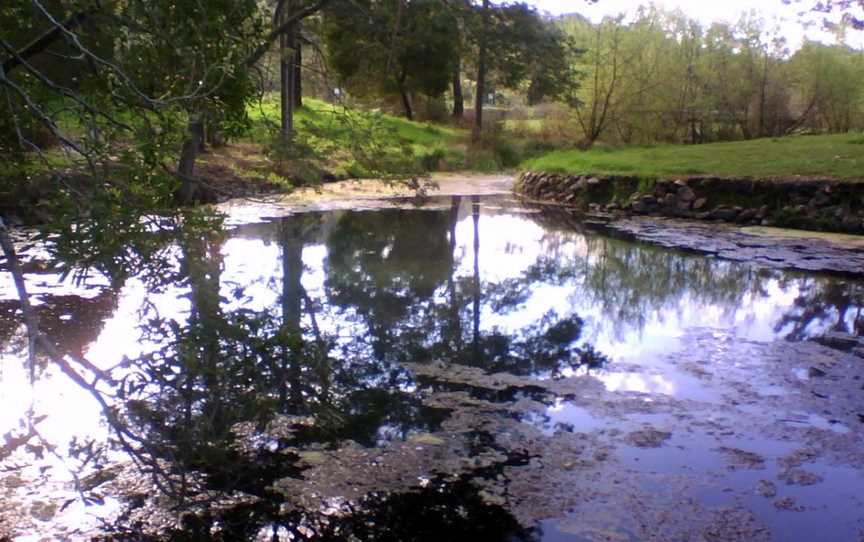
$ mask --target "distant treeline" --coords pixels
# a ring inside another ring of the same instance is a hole
[[[568,97],[587,146],[599,139],[616,143],[687,142],[697,143],[784,135],[795,132],[845,132],[864,128],[864,53],[843,44],[843,29],[836,29],[839,45],[808,42],[794,52],[779,31],[754,15],[743,15],[737,24],[717,23],[707,27],[679,12],[653,8],[641,8],[633,18],[607,18],[595,24],[579,16],[565,16],[556,21],[582,52],[573,60],[581,75],[581,86]]]

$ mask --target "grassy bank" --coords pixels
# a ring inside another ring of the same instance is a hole
[[[864,134],[845,134],[820,136],[792,136],[783,138],[700,145],[673,145],[649,147],[635,147],[615,149],[599,148],[584,152],[576,150],[556,151],[522,163],[524,170],[565,173],[627,174],[648,177],[699,175],[743,176],[757,178],[797,176],[846,179],[864,179]]]
[[[306,148],[308,154],[315,155],[327,170],[339,176],[365,176],[363,159],[387,161],[397,157],[409,161],[414,161],[430,170],[445,169],[455,170],[464,167],[467,155],[465,142],[470,138],[466,131],[455,127],[425,122],[416,122],[387,114],[345,107],[307,98],[295,114],[297,141]],[[250,105],[249,112],[253,127],[243,141],[265,148],[273,142],[280,116],[278,99],[277,95],[269,95],[262,102]]]
[[[483,142],[478,145],[472,144],[470,130],[449,124],[411,121],[401,117],[379,112],[345,107],[307,98],[295,116],[298,138],[313,153],[326,157],[325,168],[339,177],[364,177],[363,166],[356,161],[357,156],[378,153],[392,157],[400,155],[414,162],[427,171],[465,171],[488,172],[516,169],[527,158],[538,156],[554,147],[548,142],[539,140],[535,134],[514,129],[506,124],[490,123]],[[263,153],[274,139],[280,116],[278,96],[271,94],[261,102],[250,105],[249,111],[252,127],[240,142],[261,147]]]

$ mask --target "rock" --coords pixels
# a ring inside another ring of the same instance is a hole
[[[819,208],[827,206],[831,203],[831,197],[823,192],[818,192],[809,202],[809,207]]]
[[[587,189],[588,184],[587,180],[584,178],[580,178],[576,183],[574,188],[579,191],[583,191]]]
[[[746,209],[741,212],[738,216],[736,220],[741,223],[749,222],[756,219],[757,211],[754,209]]]
[[[798,512],[801,512],[805,510],[802,506],[798,505],[794,498],[789,497],[775,501],[774,505],[778,510]]]
[[[723,206],[719,206],[713,210],[710,215],[712,219],[727,221],[734,221],[737,217],[740,211]]]
[[[864,347],[858,347],[860,348],[855,348],[852,350],[852,354],[860,358],[864,358]]]
[[[811,367],[808,372],[808,376],[811,378],[823,378],[828,375],[827,374],[826,372],[820,369],[815,367]]]
[[[633,213],[639,214],[643,214],[647,212],[647,206],[641,201],[637,201],[632,203],[631,208]]]
[[[41,522],[49,522],[54,518],[58,510],[58,505],[53,503],[48,503],[40,501],[35,501],[32,505],[30,511],[31,516]]]
[[[677,199],[674,194],[668,193],[663,197],[662,204],[666,207],[670,208],[675,207],[677,203]]]
[[[756,494],[760,495],[766,498],[774,498],[777,494],[777,488],[775,484],[767,480],[760,480],[757,484],[756,490]]]
[[[669,192],[673,190],[674,184],[668,180],[664,180],[660,179],[655,184],[655,191],[664,193],[664,194]]]
[[[701,211],[703,209],[707,206],[708,202],[707,198],[700,198],[696,200],[695,201],[692,208],[697,211]]]
[[[439,437],[428,433],[422,433],[420,434],[416,434],[409,437],[408,441],[415,444],[422,444],[432,446],[437,446],[444,445],[445,441]]]
[[[671,438],[671,433],[657,430],[652,428],[648,428],[640,431],[633,432],[627,435],[626,440],[632,445],[639,448],[658,448],[662,446],[664,442]]]
[[[680,201],[692,202],[696,199],[696,195],[694,191],[686,184],[682,184],[678,186],[677,196]]]
[[[657,198],[652,195],[648,194],[641,196],[640,200],[644,204],[650,206],[657,205],[658,202]]]
[[[781,474],[780,479],[786,482],[787,485],[809,486],[821,483],[824,479],[823,477],[817,474],[806,471],[802,469],[791,469]]]
[[[765,465],[765,459],[758,454],[740,449],[727,447],[723,447],[718,450],[722,452],[726,455],[727,462],[731,470],[742,469],[763,469]]]
[[[600,179],[595,177],[590,177],[586,182],[588,186],[596,186],[602,183]]]
[[[849,352],[856,348],[860,345],[858,338],[848,333],[836,332],[830,332],[811,339],[813,341],[833,349]]]
[[[857,216],[850,214],[844,216],[842,220],[842,224],[844,229],[853,231],[858,229],[862,220]]]

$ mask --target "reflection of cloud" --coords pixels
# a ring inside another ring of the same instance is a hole
[[[661,375],[644,375],[636,373],[617,372],[601,372],[601,373],[593,375],[604,384],[608,391],[613,392],[628,392],[653,393],[674,396],[677,394],[678,388],[676,384],[671,380]]]
[[[626,392],[653,393],[674,396],[679,393],[679,385],[671,379],[664,375],[646,375],[635,372],[618,372],[593,370],[581,365],[578,369],[568,368],[562,369],[562,376],[566,378],[577,377],[593,377],[602,382],[609,392]]]

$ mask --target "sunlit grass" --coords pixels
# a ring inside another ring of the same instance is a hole
[[[523,169],[530,170],[569,173],[629,174],[650,177],[698,175],[742,176],[758,178],[799,176],[806,177],[830,177],[846,179],[864,179],[864,137],[861,133],[817,136],[794,136],[702,145],[667,145],[651,147],[599,148],[585,152],[576,150],[556,151],[523,163]]]
[[[374,123],[377,129],[391,136],[393,144],[408,144],[418,153],[439,148],[445,148],[465,138],[467,132],[457,128],[421,122],[416,122],[387,114],[366,111],[331,104],[318,100],[305,98],[303,107],[296,110],[295,121],[298,132],[311,131],[338,139],[354,127],[358,134],[368,129]],[[260,103],[256,102],[249,107],[249,115],[254,127],[249,135],[254,142],[265,142],[270,138],[280,119],[280,107],[277,94],[266,95]]]

